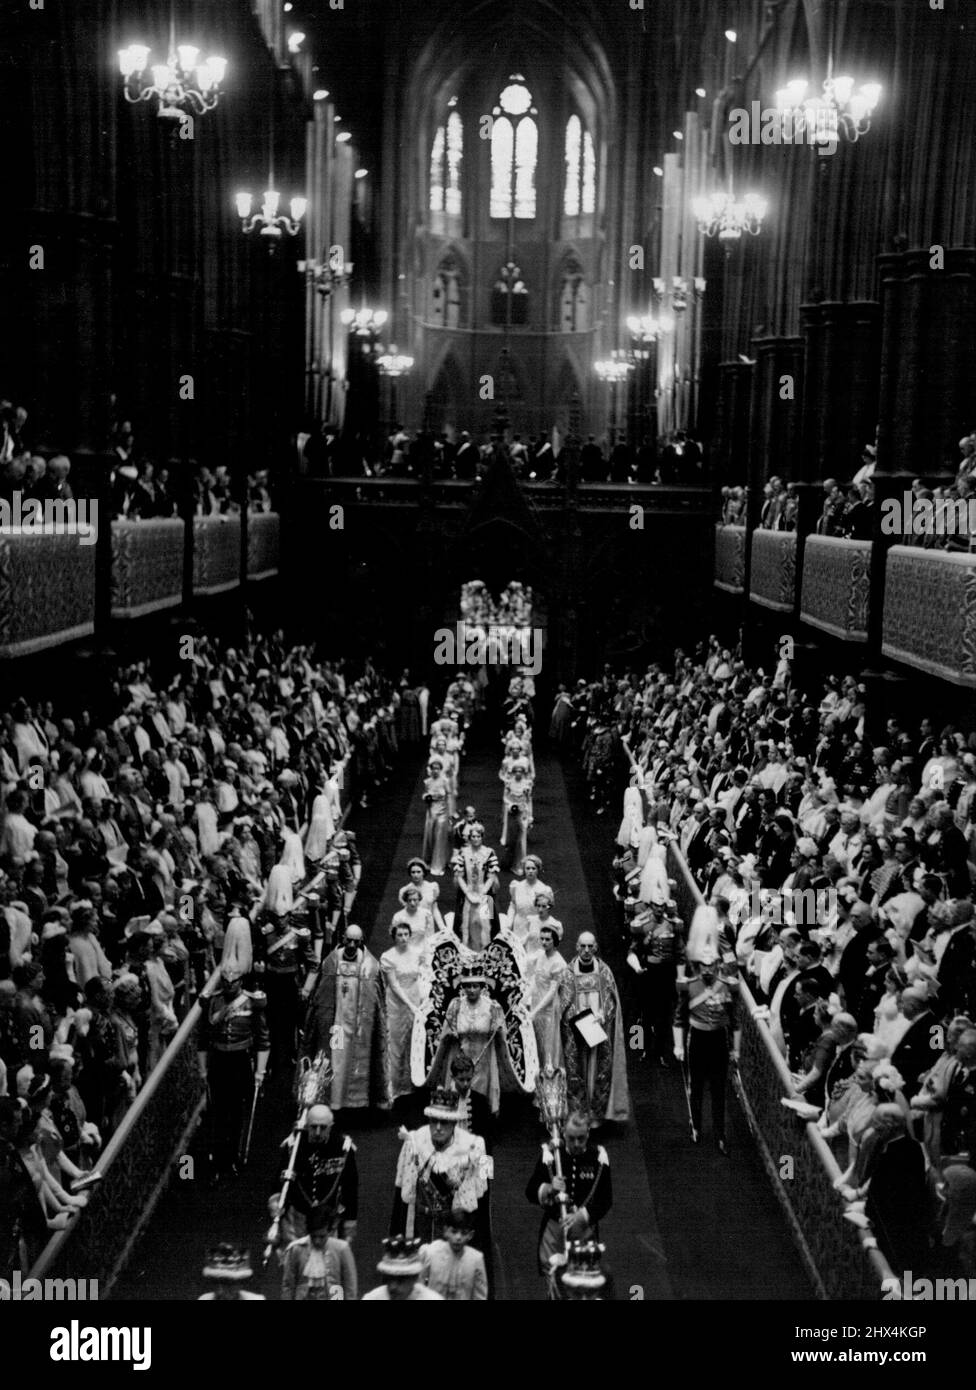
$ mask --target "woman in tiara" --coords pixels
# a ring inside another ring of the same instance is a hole
[[[495,932],[497,924],[497,911],[495,902],[500,870],[495,851],[483,843],[483,827],[475,821],[469,828],[465,845],[453,855],[452,866],[458,890],[457,905],[454,922],[454,930],[464,945],[475,952],[483,950]]]
[[[408,883],[398,894],[401,907],[394,916],[391,931],[397,926],[401,925],[409,927],[413,946],[425,959],[428,953],[428,943],[437,931],[432,914],[424,903],[420,887]]]
[[[442,930],[446,927],[439,905],[440,886],[429,877],[429,865],[423,859],[415,857],[409,860],[407,864],[408,884],[403,887],[412,886],[420,890],[423,905],[430,911],[436,930]],[[401,902],[403,889],[401,889]]]
[[[411,1047],[414,1023],[422,1010],[425,994],[423,982],[424,970],[421,943],[413,937],[411,924],[403,920],[403,913],[397,913],[389,929],[394,945],[382,954],[379,963],[386,987],[385,998],[387,1025],[387,1065],[392,1099],[411,1094],[414,1088],[411,1079]]]
[[[543,952],[542,932],[553,927],[561,940],[564,925],[551,915],[553,896],[552,889],[537,889],[535,900],[535,911],[528,916],[526,927],[526,934],[521,943],[525,954],[525,978],[530,981],[540,963]]]
[[[423,798],[427,804],[427,813],[425,825],[422,856],[429,863],[431,874],[438,877],[443,874],[449,859],[450,820],[449,807],[450,786],[444,774],[444,764],[440,757],[432,757],[429,763]]]
[[[452,820],[456,812],[458,793],[458,786],[460,755],[458,750],[460,746],[457,739],[450,739],[443,733],[439,733],[431,741],[431,762],[436,758],[441,762],[444,777],[448,787],[448,817]]]
[[[529,978],[529,1014],[536,1036],[539,1067],[544,1068],[548,1063],[557,1068],[563,1064],[563,1051],[561,1033],[561,1013],[560,982],[569,965],[557,950],[563,936],[562,924],[547,915],[545,920],[539,919],[540,954],[535,958],[534,967]]]
[[[528,854],[523,858],[522,869],[524,877],[520,879],[513,879],[510,886],[510,895],[509,928],[523,946],[528,932],[528,919],[536,909],[535,899],[538,892],[548,893],[552,898],[552,890],[538,878],[542,870],[541,860],[535,854]]]
[[[507,776],[503,770],[500,776],[503,782],[503,824],[500,844],[503,848],[507,846],[511,836],[511,872],[520,873],[527,846],[527,834],[532,822],[532,782],[529,777],[528,765],[524,759],[518,758],[511,765]]]

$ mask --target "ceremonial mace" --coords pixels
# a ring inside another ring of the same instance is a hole
[[[563,1179],[559,1144],[562,1128],[568,1113],[566,1073],[564,1069],[547,1063],[537,1076],[536,1085],[536,1097],[541,1119],[548,1131],[552,1145],[554,1175]],[[569,1200],[566,1191],[559,1191],[557,1197],[564,1213]]]
[[[282,1218],[285,1211],[291,1185],[296,1175],[295,1163],[301,1138],[306,1129],[309,1110],[315,1104],[327,1102],[332,1078],[332,1068],[330,1054],[324,1049],[317,1053],[314,1062],[306,1056],[302,1059],[296,1085],[296,1097],[301,1109],[288,1142],[288,1160],[283,1176],[283,1184],[277,1200],[277,1210],[268,1233],[267,1241],[262,1258],[262,1268],[266,1267],[277,1242]]]

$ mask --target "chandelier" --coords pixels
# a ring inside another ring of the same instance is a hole
[[[124,81],[123,91],[126,101],[133,104],[154,99],[158,100],[157,116],[162,119],[176,120],[202,115],[214,109],[219,101],[219,89],[226,73],[227,59],[213,55],[200,62],[200,50],[192,45],[174,43],[172,20],[167,62],[149,65],[150,48],[141,44],[132,44],[118,53],[119,69]]]
[[[666,333],[673,331],[676,323],[670,314],[665,313],[656,317],[650,314],[629,316],[626,321],[628,330],[634,340],[644,345],[648,345]]]
[[[823,82],[821,94],[807,97],[809,82],[802,78],[793,80],[775,94],[776,107],[783,113],[784,128],[791,123],[790,139],[796,143],[804,141],[814,146],[835,145],[839,136],[851,144],[870,130],[872,115],[881,95],[882,86],[874,82],[862,84],[855,91],[855,79],[849,76],[833,77],[828,66],[828,75]]]
[[[343,261],[339,255],[331,256],[328,262],[321,262],[315,259],[311,259],[299,263],[298,269],[309,277],[317,292],[323,299],[327,299],[334,293],[350,283],[354,267],[352,261]]]
[[[307,199],[298,195],[289,200],[289,215],[279,212],[280,192],[270,189],[263,192],[263,200],[259,209],[252,213],[254,198],[249,192],[240,192],[235,195],[235,202],[245,235],[259,229],[259,235],[278,241],[284,234],[297,236],[307,205]]]
[[[673,276],[670,291],[663,278],[655,277],[652,281],[653,294],[658,304],[670,302],[670,308],[674,314],[681,315],[687,310],[691,297],[700,302],[705,292],[706,282],[704,278],[696,276],[692,282],[680,276]],[[671,322],[665,330],[670,332]]]
[[[379,369],[384,376],[398,378],[408,373],[414,365],[414,358],[411,356],[399,354],[395,345],[392,345],[389,352],[383,354],[376,359]]]
[[[244,234],[248,234],[257,230],[262,237],[269,238],[269,250],[273,251],[283,235],[296,236],[300,229],[301,222],[307,207],[307,198],[296,195],[289,200],[289,215],[279,211],[281,196],[274,186],[274,92],[272,91],[269,109],[268,185],[259,209],[252,212],[255,200],[250,192],[244,191],[235,194],[235,203]]]
[[[614,352],[613,356],[609,359],[598,360],[594,364],[594,369],[599,377],[613,387],[626,379],[629,373],[633,369],[633,365]]]
[[[719,190],[710,195],[696,198],[692,201],[692,209],[698,221],[699,231],[709,237],[717,236],[720,241],[730,242],[740,240],[744,232],[754,236],[759,235],[768,207],[767,201],[759,195],[749,194],[737,201],[732,193]]]
[[[361,337],[368,337],[375,336],[387,321],[388,313],[384,310],[374,310],[364,307],[359,310],[347,309],[343,311],[340,317],[343,324],[352,332]]]

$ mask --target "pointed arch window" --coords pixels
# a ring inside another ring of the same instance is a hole
[[[460,216],[462,210],[461,171],[463,156],[463,121],[457,110],[451,110],[446,122],[436,129],[431,148],[429,202],[430,211],[436,213],[446,213],[451,216]],[[453,105],[457,98],[452,98],[449,105]]]
[[[568,119],[565,132],[565,162],[564,215],[568,217],[594,214],[596,197],[596,162],[594,142],[590,131],[584,129],[580,117],[574,113]]]
[[[499,104],[494,107],[491,140],[491,181],[490,214],[495,218],[535,219],[537,206],[536,177],[538,154],[538,126],[535,118],[538,114],[529,91],[520,75],[514,75],[500,94]]]
[[[436,131],[432,145],[430,175],[430,197],[429,206],[431,211],[440,212],[444,211],[444,185],[443,172],[445,141],[445,130],[443,126]]]

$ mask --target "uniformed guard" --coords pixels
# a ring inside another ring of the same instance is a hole
[[[680,992],[679,1021],[675,1029],[675,1053],[683,1063],[687,1051],[686,1091],[688,1100],[692,1142],[697,1144],[701,1132],[704,1091],[707,1083],[711,1098],[712,1127],[719,1152],[728,1157],[728,1147],[725,1134],[725,1110],[727,1075],[730,1056],[737,1062],[740,1034],[737,1023],[738,978],[734,953],[722,951],[720,929],[714,909],[700,906],[696,911],[689,936],[687,976],[679,975],[678,987]]]
[[[539,1235],[538,1254],[540,1272],[551,1282],[553,1255],[564,1256],[568,1240],[598,1240],[598,1222],[609,1212],[612,1205],[612,1183],[608,1156],[605,1148],[590,1140],[590,1117],[580,1112],[569,1114],[563,1127],[562,1141],[557,1147],[551,1140],[543,1143],[539,1159],[526,1187],[526,1197],[529,1202],[542,1207],[543,1219]],[[556,1297],[550,1282],[550,1296]]]
[[[664,1067],[672,1065],[674,1057],[672,1029],[677,1001],[676,979],[679,965],[684,963],[684,929],[673,903],[651,904],[631,922],[631,949],[626,960],[635,973],[636,990],[641,1012],[644,1042],[643,1056],[657,1060]]]
[[[307,1218],[312,1209],[323,1206],[337,1207],[339,1214],[338,1234],[342,1240],[351,1241],[355,1235],[358,1216],[358,1174],[355,1145],[350,1137],[335,1129],[333,1112],[326,1104],[315,1104],[309,1108],[304,1133],[299,1137],[293,1177],[288,1185],[284,1211],[280,1209],[280,1193],[270,1198],[269,1209],[273,1220],[280,1213],[280,1250],[307,1233]]]
[[[256,934],[254,957],[254,973],[260,979],[267,997],[267,1013],[271,1044],[271,1066],[274,1076],[289,1073],[296,1059],[301,1000],[310,991],[318,965],[309,927],[297,925],[291,913],[281,915],[267,911]]]
[[[201,1074],[207,1082],[212,1176],[215,1180],[236,1174],[238,1157],[253,1092],[260,1088],[267,1068],[270,1046],[266,1015],[266,996],[258,991],[243,991],[241,971],[229,963],[221,968],[221,985],[218,992],[205,1001],[202,1034],[203,1048],[197,1053]]]

